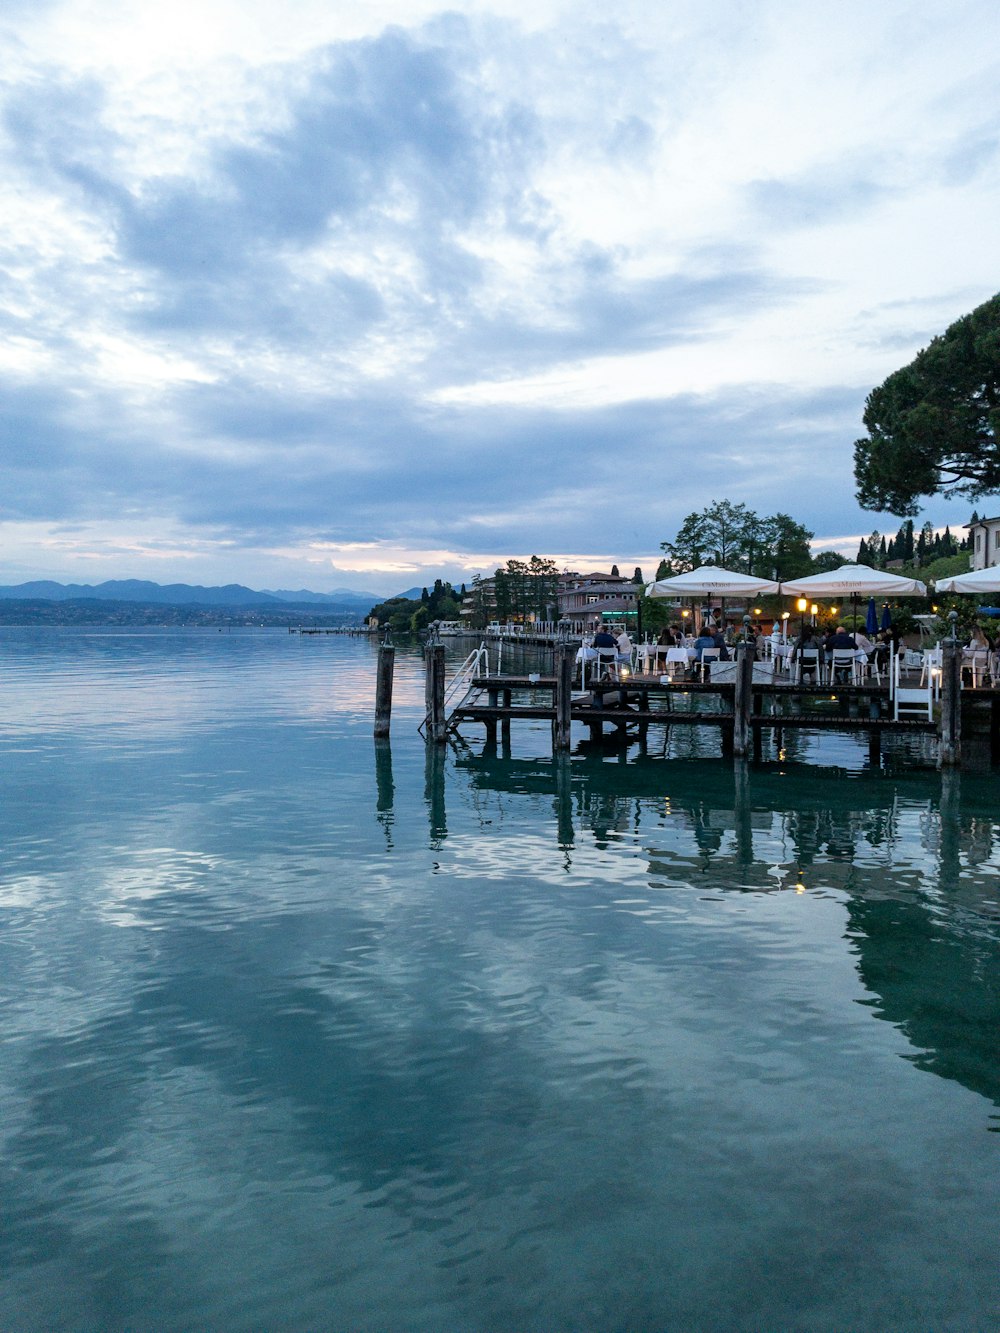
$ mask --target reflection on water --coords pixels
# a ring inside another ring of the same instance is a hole
[[[996,1324],[995,1233],[1000,1189],[997,1034],[1000,1017],[1000,820],[995,779],[919,771],[873,772],[855,739],[801,737],[780,762],[739,767],[698,751],[666,761],[609,743],[552,758],[543,724],[490,751],[481,742],[426,748],[415,732],[423,698],[419,655],[398,649],[392,742],[373,742],[374,644],[273,634],[82,635],[8,632],[0,636],[1,1134],[0,1326],[7,1328],[708,1329],[979,1328]]]

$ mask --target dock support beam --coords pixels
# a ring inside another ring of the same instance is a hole
[[[447,727],[445,715],[445,650],[442,644],[429,644],[425,651],[425,698],[428,739],[437,743],[445,743],[447,736]]]
[[[953,639],[945,642],[943,646],[940,737],[938,766],[942,768],[959,766],[961,762],[961,656]]]
[[[377,738],[388,737],[390,733],[394,667],[394,645],[387,643],[382,643],[378,652],[374,736]]]
[[[750,650],[750,644],[740,643],[737,648],[734,699],[733,752],[736,757],[746,756],[749,746],[751,728],[752,684],[754,657]]]
[[[575,661],[575,655],[573,647],[567,644],[560,644],[555,655],[555,717],[553,721],[553,748],[556,752],[569,750],[571,743],[571,709],[573,676]]]

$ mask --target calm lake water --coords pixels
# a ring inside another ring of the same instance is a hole
[[[434,755],[416,734],[424,696],[420,658],[399,647],[391,748],[373,743],[374,647],[366,641],[241,631],[0,630],[0,1203],[0,1329],[9,1330],[567,1330],[994,1329],[1000,1326],[1000,778],[938,775],[900,748],[873,774],[861,739],[801,736],[782,758],[735,773],[712,734],[678,736],[667,758],[583,743],[568,762],[552,763],[547,725],[515,729],[511,754],[485,754],[480,732]]]

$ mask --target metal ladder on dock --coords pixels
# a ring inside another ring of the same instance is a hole
[[[480,692],[471,684],[477,676],[489,675],[489,653],[485,641],[477,648],[472,650],[446,687],[444,705],[445,718],[449,724],[456,709],[474,694]],[[424,736],[430,717],[427,713],[418,728],[419,735]]]

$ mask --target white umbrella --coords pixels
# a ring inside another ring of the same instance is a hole
[[[688,572],[651,583],[646,588],[646,596],[668,598],[682,596],[717,596],[721,597],[753,595],[760,593],[778,593],[779,583],[713,566],[702,566]]]
[[[781,582],[782,594],[812,598],[825,598],[851,596],[863,597],[882,595],[898,597],[927,595],[926,585],[918,580],[893,574],[858,564],[847,564],[835,570]]]
[[[1000,565],[935,580],[935,588],[937,592],[974,594],[1000,591]]]

